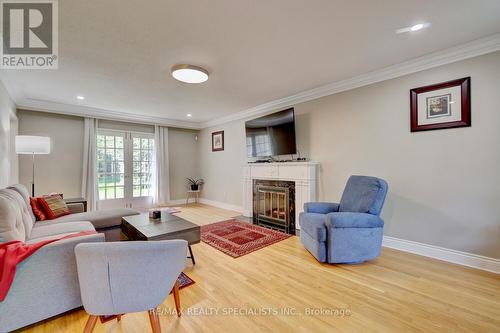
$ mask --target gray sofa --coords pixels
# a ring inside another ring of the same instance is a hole
[[[20,328],[78,307],[82,305],[78,281],[74,249],[77,244],[91,242],[105,242],[105,236],[102,232],[94,235],[89,235],[61,240],[44,246],[17,266],[16,276],[4,301],[0,303],[0,332],[7,332]],[[120,224],[122,216],[134,215],[140,213],[132,209],[119,209],[84,213],[76,213],[48,221],[36,221],[29,202],[29,193],[23,185],[15,185],[5,189],[0,189],[0,243],[15,240],[31,243],[55,237],[62,237],[69,234],[81,231],[95,230],[115,234]],[[73,211],[82,211],[80,206],[72,206]]]

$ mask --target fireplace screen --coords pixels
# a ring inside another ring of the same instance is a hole
[[[254,212],[253,217],[254,223],[266,227],[285,232],[289,234],[295,234],[294,201],[294,182],[280,181],[254,180]]]

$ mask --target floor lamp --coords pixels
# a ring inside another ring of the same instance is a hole
[[[19,135],[15,137],[15,146],[17,154],[28,154],[32,155],[32,196],[35,197],[35,155],[42,154],[50,154],[51,146],[51,142],[50,137],[20,135]]]

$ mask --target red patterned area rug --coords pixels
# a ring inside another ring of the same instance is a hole
[[[235,258],[242,256],[270,245],[288,238],[292,235],[287,234],[262,227],[253,224],[242,222],[233,219],[227,221],[219,222],[207,225],[201,226],[201,240],[213,247]]]
[[[183,272],[182,271],[179,277],[178,276],[178,281],[180,285],[178,289],[182,289],[191,285],[195,283],[195,281],[193,280],[187,275]]]

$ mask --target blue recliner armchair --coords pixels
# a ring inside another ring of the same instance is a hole
[[[384,203],[388,188],[387,182],[379,178],[364,176],[351,176],[348,180],[339,204],[322,202],[312,202],[304,204],[304,210],[299,217],[301,241],[308,251],[320,262],[337,263],[358,263],[376,258],[380,255],[383,233],[384,221],[379,217]]]

